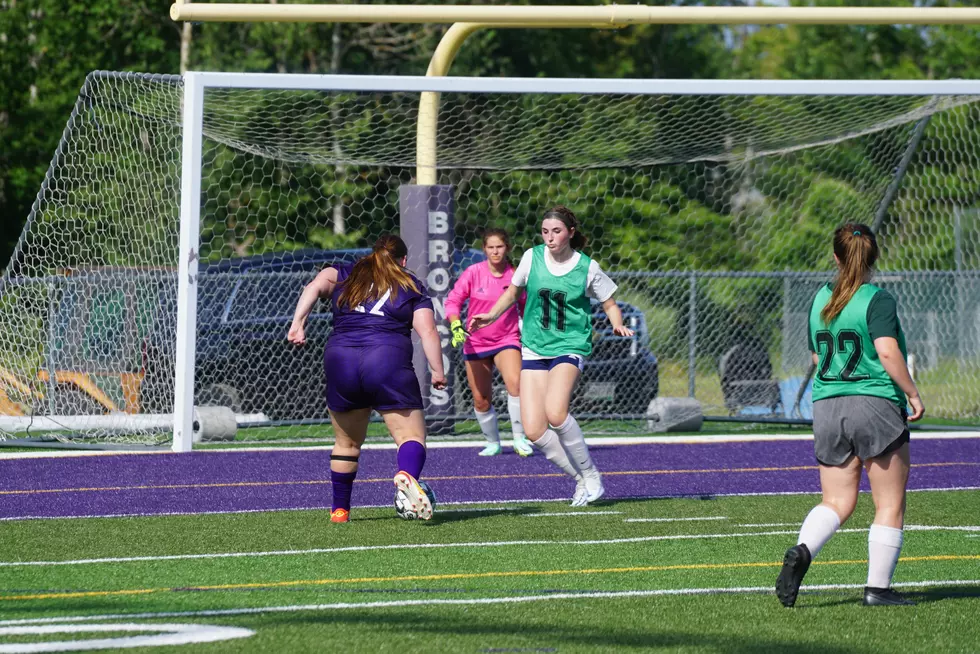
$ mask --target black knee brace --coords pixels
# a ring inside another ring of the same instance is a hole
[[[357,463],[359,460],[359,456],[338,455],[330,454],[330,461],[341,461],[352,462]]]

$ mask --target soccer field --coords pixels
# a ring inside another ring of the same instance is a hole
[[[609,498],[582,510],[566,506],[571,487],[541,456],[480,458],[473,447],[432,447],[424,475],[440,498],[435,520],[428,523],[398,521],[391,507],[394,450],[365,451],[349,525],[329,524],[328,450],[315,449],[0,459],[0,651],[73,651],[100,638],[105,649],[142,643],[147,651],[542,652],[645,650],[712,652],[797,651],[801,652],[976,651],[980,625],[980,439],[916,436],[914,440],[905,544],[895,581],[918,606],[870,609],[859,605],[866,574],[867,531],[873,512],[870,495],[863,494],[854,517],[821,553],[811,569],[795,609],[784,609],[771,592],[784,550],[795,541],[799,523],[816,500],[817,474],[808,440],[594,445],[595,462],[605,471]]]

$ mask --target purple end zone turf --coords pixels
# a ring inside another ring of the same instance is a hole
[[[0,518],[120,515],[319,508],[330,509],[329,452],[325,450],[198,452],[183,454],[122,455],[0,460]],[[786,492],[818,492],[819,484],[811,441],[790,441],[688,444],[601,445],[590,448],[597,465],[605,474],[606,499]],[[438,492],[440,503],[570,498],[575,485],[541,456],[523,460],[508,449],[499,457],[477,457],[478,448],[442,448],[430,450],[423,475]],[[910,489],[980,487],[980,439],[917,440],[913,437]],[[390,504],[394,493],[391,478],[397,470],[394,450],[364,450],[353,494],[353,507]]]

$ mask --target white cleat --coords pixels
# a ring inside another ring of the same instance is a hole
[[[570,506],[575,507],[579,507],[586,506],[588,501],[588,492],[586,487],[586,483],[583,477],[578,477],[576,488],[571,501]]]
[[[531,457],[534,453],[534,449],[526,436],[515,436],[513,440],[513,449],[520,457]]]
[[[591,474],[583,475],[584,484],[586,491],[586,504],[594,502],[604,495],[605,491],[599,471],[595,471]]]
[[[490,443],[484,447],[484,449],[479,452],[479,456],[489,457],[490,456],[496,456],[502,453],[502,446],[498,443]]]
[[[433,510],[431,501],[416,479],[407,472],[401,471],[395,475],[393,480],[396,488],[403,493],[410,503],[412,509],[420,520],[430,520],[433,515]]]

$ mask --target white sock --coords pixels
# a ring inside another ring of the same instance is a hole
[[[559,426],[552,425],[552,429],[556,432],[564,449],[573,463],[580,472],[591,474],[595,469],[582,430],[572,415],[568,414],[564,422]]]
[[[560,468],[569,476],[575,478],[579,478],[579,473],[568,457],[556,433],[549,429],[536,441],[532,443],[540,450],[541,450],[547,459]]]
[[[521,420],[520,405],[520,398],[516,396],[512,396],[508,394],[507,406],[509,415],[511,422],[513,435],[515,439],[524,437],[525,434]]]
[[[804,521],[799,534],[798,544],[805,544],[810,552],[812,558],[815,558],[824,545],[828,542],[840,526],[840,520],[838,515],[833,509],[821,504],[813,508]]]
[[[483,433],[488,442],[492,444],[499,444],[500,440],[497,419],[497,415],[492,405],[488,412],[483,412],[475,411],[478,422]]]
[[[896,567],[903,542],[903,530],[876,524],[872,524],[869,531],[868,542],[869,562],[867,586],[877,588],[890,588],[893,574]]]

